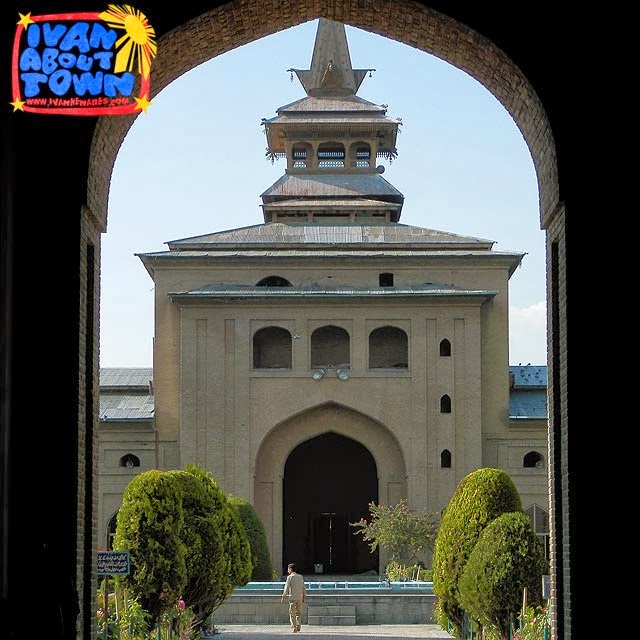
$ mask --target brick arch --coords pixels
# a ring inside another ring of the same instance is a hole
[[[189,21],[158,38],[158,55],[152,64],[151,85],[151,99],[177,78],[201,64],[226,52],[282,30],[322,17],[335,20],[401,42],[438,57],[472,76],[494,95],[511,115],[530,149],[537,175],[540,206],[540,224],[544,229],[558,206],[559,191],[555,147],[550,125],[541,103],[527,78],[493,42],[467,26],[443,14],[417,3],[399,0],[386,1],[384,11],[380,11],[375,3],[354,3],[347,0],[328,0],[320,4],[310,0],[302,0],[287,5],[287,11],[274,12],[271,0],[240,0],[222,5]],[[96,126],[90,156],[87,187],[87,206],[101,225],[101,230],[106,232],[109,182],[119,148],[137,116],[101,117]],[[256,16],[269,17],[258,20]]]

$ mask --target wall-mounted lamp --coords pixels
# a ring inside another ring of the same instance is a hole
[[[345,381],[349,379],[349,375],[348,375],[347,371],[346,371],[342,369],[336,369],[336,374],[340,380]]]
[[[314,373],[312,377],[315,380],[319,380],[323,378],[326,374],[326,369],[320,369]]]

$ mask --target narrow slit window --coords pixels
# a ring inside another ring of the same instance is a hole
[[[451,413],[452,405],[451,399],[449,395],[446,394],[441,397],[440,402],[440,413]]]

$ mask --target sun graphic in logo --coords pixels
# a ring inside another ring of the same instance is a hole
[[[143,13],[127,5],[108,5],[108,10],[99,14],[99,18],[115,29],[123,30],[127,33],[118,39],[115,45],[117,51],[114,70],[116,73],[124,71],[132,71],[137,62],[137,70],[145,80],[149,77],[152,58],[156,55],[157,49],[154,30]]]

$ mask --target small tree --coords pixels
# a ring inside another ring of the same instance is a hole
[[[184,525],[180,534],[186,549],[186,569],[187,579],[182,595],[184,602],[194,613],[194,625],[199,626],[209,616],[212,603],[216,597],[216,584],[226,579],[225,542],[218,524],[220,512],[224,507],[224,493],[216,486],[212,486],[205,472],[193,465],[187,465],[185,471],[174,470],[165,472],[174,477],[181,487],[183,499]]]
[[[207,605],[202,607],[200,614],[205,620],[221,605],[237,586],[245,585],[250,579],[252,567],[251,548],[241,520],[236,511],[230,504],[227,495],[222,492],[213,477],[202,469],[191,464],[186,470],[202,482],[205,489],[212,496],[216,505],[215,526],[220,535],[223,542],[222,570],[208,594]]]
[[[509,640],[509,616],[516,616],[521,608],[524,588],[527,587],[527,603],[536,608],[543,603],[541,589],[542,577],[548,570],[543,544],[535,534],[530,519],[523,512],[511,512],[499,516],[483,530],[469,558],[459,582],[459,604],[497,640]]]
[[[403,561],[410,563],[416,562],[420,553],[425,550],[432,550],[437,532],[437,524],[438,514],[424,510],[418,512],[410,510],[406,500],[402,499],[397,505],[377,505],[373,502],[369,502],[370,520],[363,518],[349,525],[357,529],[353,535],[361,535],[363,540],[368,543],[372,553],[379,547],[389,553],[390,561],[397,563]]]
[[[440,607],[446,616],[451,627],[450,632],[456,637],[460,637],[464,613],[459,601],[459,581],[468,559],[484,528],[496,518],[504,513],[522,510],[521,499],[511,478],[503,469],[489,468],[481,468],[465,476],[459,483],[443,514],[435,542],[433,562],[433,583],[434,593],[438,598]]]
[[[242,498],[235,496],[229,496],[229,502],[231,506],[235,508],[241,520],[251,547],[252,559],[252,566],[251,580],[263,581],[271,579],[273,570],[264,526],[262,522],[259,518],[252,504]]]
[[[173,607],[181,595],[187,580],[186,569],[186,550],[181,534],[184,519],[181,488],[172,476],[157,470],[151,470],[142,473],[132,479],[125,489],[122,504],[118,512],[116,533],[114,539],[114,550],[128,550],[130,554],[130,574],[121,578],[148,615],[151,628],[157,624],[163,612]]]

